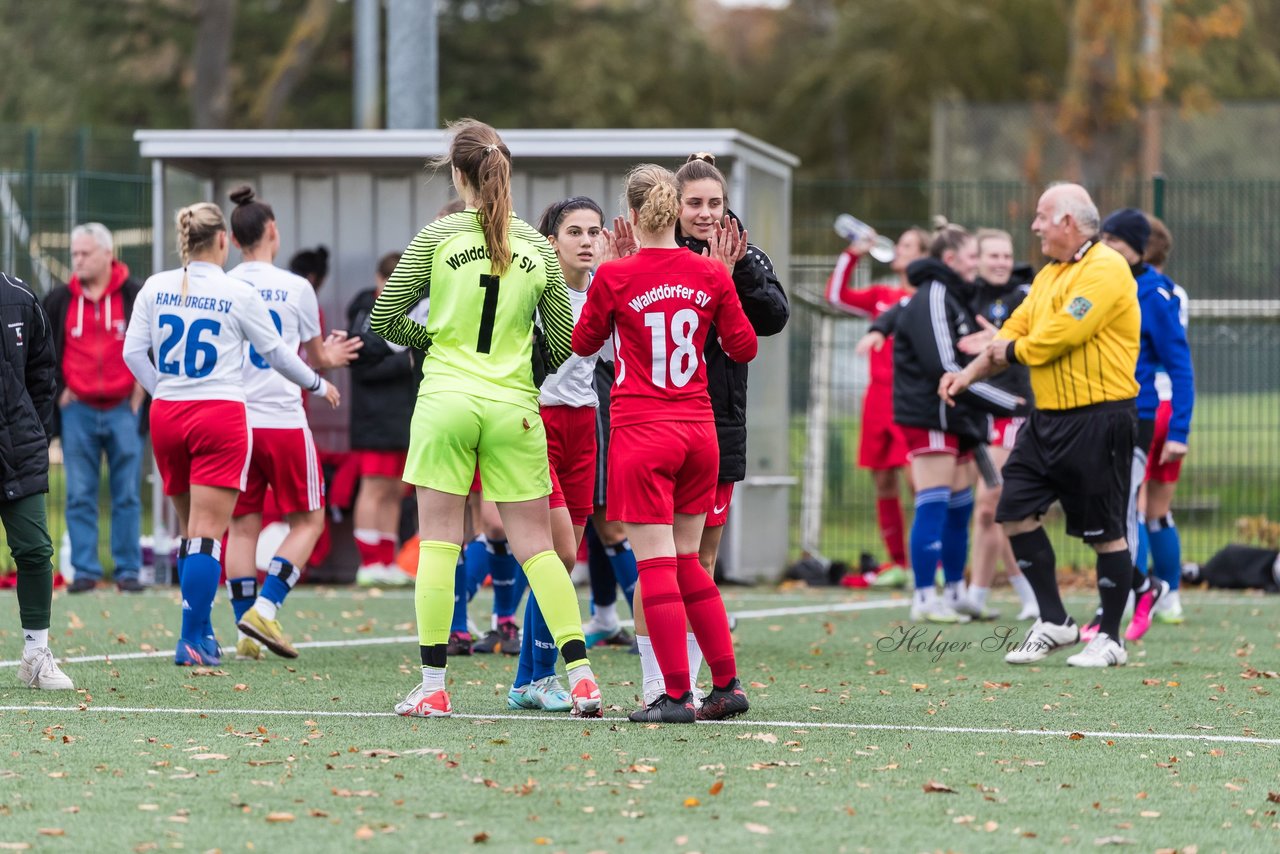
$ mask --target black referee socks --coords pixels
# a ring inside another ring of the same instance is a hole
[[[1060,596],[1056,579],[1056,559],[1052,545],[1042,526],[1032,531],[1010,536],[1009,541],[1019,566],[1035,594],[1040,613],[1040,619],[1046,622],[1062,625],[1067,624],[1068,616]]]
[[[1097,554],[1097,565],[1098,585],[1102,607],[1099,630],[1109,635],[1113,640],[1120,641],[1120,624],[1132,585],[1134,569],[1131,556],[1128,549],[1114,552]]]

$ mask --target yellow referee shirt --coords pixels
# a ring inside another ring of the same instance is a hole
[[[1036,407],[1045,410],[1065,410],[1110,401],[1121,401],[1136,398],[1139,388],[1134,375],[1140,344],[1141,319],[1136,282],[1126,261],[1117,251],[1091,240],[1070,261],[1049,263],[1036,275],[1028,296],[1000,328],[996,338],[1014,341],[1013,359],[1029,367]]]

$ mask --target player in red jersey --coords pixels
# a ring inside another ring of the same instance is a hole
[[[178,566],[182,598],[182,627],[175,654],[175,664],[186,666],[220,664],[220,653],[209,617],[222,571],[220,542],[247,477],[252,442],[247,423],[242,366],[247,342],[264,361],[296,385],[323,396],[335,407],[340,399],[337,390],[303,362],[281,337],[257,288],[222,271],[228,253],[227,225],[218,206],[205,202],[182,209],[178,215],[178,241],[184,268],[157,273],[148,279],[138,296],[126,335],[123,356],[133,375],[155,399],[150,414],[153,448],[165,492],[174,502],[182,534]]]
[[[893,347],[890,341],[879,347],[860,343],[858,352],[869,357],[870,374],[862,408],[858,466],[871,471],[876,493],[878,522],[889,560],[874,580],[876,586],[903,587],[907,584],[904,516],[900,501],[900,474],[907,465],[907,447],[900,430],[893,422]],[[873,320],[914,293],[915,289],[907,279],[906,270],[911,262],[926,255],[930,237],[924,229],[912,227],[898,238],[891,268],[899,277],[898,282],[874,284],[866,288],[851,287],[854,269],[871,245],[869,240],[852,244],[842,253],[828,281],[827,298],[832,305],[844,311]],[[853,586],[863,586],[863,576],[853,573],[845,578]]]
[[[612,337],[617,370],[612,396],[608,507],[611,515],[625,523],[642,579],[636,626],[652,625],[651,640],[665,679],[666,691],[653,703],[631,714],[632,721],[694,722],[695,712],[689,685],[686,621],[692,628],[712,672],[713,689],[695,715],[701,719],[720,719],[743,713],[750,707],[738,679],[728,620],[718,589],[699,561],[698,552],[706,515],[712,506],[718,471],[718,448],[703,356],[710,325],[714,325],[727,356],[746,363],[756,354],[757,342],[720,255],[720,230],[712,234],[710,258],[691,253],[674,239],[679,205],[675,176],[662,167],[647,164],[635,167],[627,176],[625,197],[641,250],[632,256],[600,266],[572,340],[576,354],[593,355]]]

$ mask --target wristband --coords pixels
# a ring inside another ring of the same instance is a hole
[[[1013,340],[1008,343],[1005,354],[1006,360],[1010,364],[1018,364],[1018,361],[1016,357],[1016,340]]]

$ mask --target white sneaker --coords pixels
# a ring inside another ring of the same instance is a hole
[[[946,602],[940,598],[935,598],[922,602],[913,597],[913,602],[910,613],[910,617],[913,622],[929,622],[949,624],[960,624],[970,622],[970,617],[966,614],[959,613]]]
[[[393,587],[403,587],[415,585],[415,579],[402,570],[397,564],[384,565],[381,579],[381,583],[386,586]]]
[[[49,648],[43,646],[29,653],[24,652],[18,670],[18,678],[30,688],[44,690],[74,690],[74,685],[70,679],[59,667]]]
[[[1122,644],[1111,638],[1108,634],[1099,632],[1082,651],[1068,658],[1066,663],[1071,666],[1100,668],[1114,666],[1121,666],[1127,664],[1127,652]]]
[[[979,621],[989,621],[999,619],[1000,611],[989,606],[980,606],[967,596],[963,596],[953,602],[948,602],[957,613]]]
[[[395,706],[395,712],[403,716],[426,717],[449,717],[452,713],[450,698],[446,690],[428,691],[420,682],[410,693],[407,697]]]
[[[387,565],[382,564],[366,564],[361,566],[357,569],[356,578],[356,584],[361,587],[369,587],[381,585]]]
[[[1038,620],[1040,615],[1037,602],[1033,602],[1023,605],[1016,618],[1019,621],[1031,619],[1032,620]]]
[[[1005,659],[1006,663],[1018,665],[1035,663],[1044,659],[1057,650],[1073,645],[1079,641],[1079,628],[1072,621],[1065,625],[1054,624],[1037,619],[1028,631],[1027,636],[1020,645],[1006,654]]]

